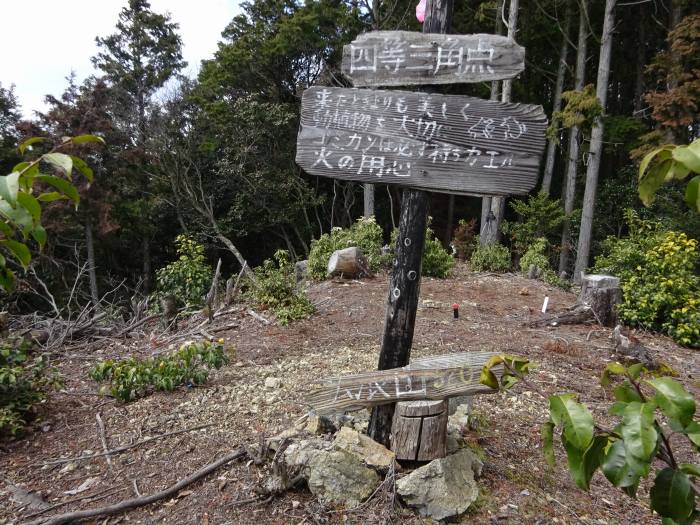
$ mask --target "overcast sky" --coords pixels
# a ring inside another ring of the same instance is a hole
[[[79,82],[94,72],[89,58],[97,53],[94,37],[114,33],[119,12],[127,0],[32,0],[0,0],[0,18],[4,21],[0,36],[0,83],[6,88],[13,84],[25,118],[33,116],[33,111],[46,109],[42,98],[47,94],[60,95],[66,87],[65,77],[75,70]],[[179,23],[179,31],[183,41],[183,55],[188,64],[186,72],[188,76],[196,74],[201,60],[211,57],[215,51],[222,31],[237,12],[239,0],[150,0],[152,10],[159,13],[170,12],[172,21]]]

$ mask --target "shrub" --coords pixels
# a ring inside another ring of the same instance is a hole
[[[423,254],[421,266],[422,266],[422,276],[441,278],[446,278],[450,271],[454,265],[454,260],[451,254],[446,251],[442,246],[441,242],[437,239],[431,229],[427,227]],[[398,229],[393,229],[391,237],[391,247],[394,252],[398,239]],[[396,256],[392,252],[388,257],[392,259]]]
[[[511,204],[512,209],[519,215],[519,222],[502,221],[502,230],[511,240],[513,249],[516,254],[521,255],[541,237],[551,240],[561,235],[560,228],[566,216],[558,199],[551,199],[545,192],[541,192],[536,195],[532,195],[526,200],[515,199]]]
[[[382,265],[382,258],[381,249],[383,242],[382,230],[373,217],[368,218],[360,217],[349,229],[333,228],[330,234],[324,234],[318,239],[312,241],[308,261],[308,273],[312,278],[320,280],[327,278],[327,262],[334,251],[353,246],[359,247],[366,258],[371,271],[376,272]]]
[[[200,306],[212,280],[212,268],[205,264],[204,247],[184,234],[177,236],[175,241],[178,259],[157,271],[157,290],[156,294],[159,298],[164,295],[173,295],[182,303],[189,306]]]
[[[37,406],[45,400],[48,392],[51,388],[60,384],[56,370],[49,366],[48,360],[45,355],[32,356],[30,351],[31,345],[28,341],[21,339],[5,339],[0,345],[0,435],[18,435],[37,414]]]
[[[222,338],[216,343],[206,341],[185,343],[179,349],[164,356],[146,359],[132,358],[117,361],[107,360],[98,363],[90,373],[91,378],[97,381],[109,381],[111,395],[125,403],[145,396],[155,391],[172,391],[182,385],[202,385],[208,378],[208,369],[218,369],[230,360]]]
[[[531,264],[540,269],[542,280],[551,285],[566,289],[570,289],[570,283],[560,278],[554,270],[550,267],[550,263],[546,254],[548,243],[545,238],[539,238],[530,246],[520,259],[520,267],[523,274],[527,275]]]
[[[468,260],[476,247],[476,231],[477,223],[476,219],[472,219],[468,222],[461,218],[456,229],[454,230],[452,243],[455,249],[457,258],[463,260]]]
[[[248,298],[271,309],[281,324],[286,325],[292,320],[306,318],[312,315],[315,310],[305,292],[296,288],[296,281],[294,275],[294,268],[287,251],[279,250],[274,254],[274,260],[265,260],[263,265],[255,269],[256,280],[247,292]]]
[[[509,249],[498,243],[490,243],[485,245],[478,244],[470,260],[471,270],[476,271],[507,272],[511,266],[511,259]],[[479,242],[477,235],[477,243]]]
[[[629,237],[620,239],[608,238],[603,243],[604,253],[596,259],[595,271],[607,271],[621,278],[623,301],[618,307],[620,318],[628,324],[665,332],[680,344],[696,347],[700,346],[700,279],[695,272],[698,261],[698,241],[688,238],[686,234],[672,231],[664,232],[659,223],[639,219],[634,212],[628,210]]]

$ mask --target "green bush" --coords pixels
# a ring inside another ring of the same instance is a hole
[[[257,303],[266,306],[272,310],[281,324],[286,325],[292,320],[306,318],[312,315],[315,310],[304,290],[297,290],[294,272],[294,267],[290,260],[288,252],[279,249],[274,256],[274,260],[265,260],[263,265],[255,269],[256,279],[246,293],[247,297]]]
[[[56,371],[50,366],[45,355],[31,356],[31,345],[28,341],[21,339],[4,339],[0,345],[0,436],[20,434],[29,422],[37,416],[37,406],[44,401],[50,389],[60,384]]]
[[[472,255],[470,262],[471,269],[474,271],[507,272],[511,267],[511,257],[508,248],[498,243],[490,243],[482,246],[477,235],[477,247]]]
[[[664,232],[659,223],[639,219],[633,211],[627,211],[629,237],[620,239],[608,237],[603,244],[603,254],[596,259],[594,271],[606,271],[620,277],[624,301],[617,307],[620,318],[628,324],[667,333],[679,344],[700,348],[700,279],[696,272],[698,261],[698,240],[688,238],[686,234],[672,231]]]
[[[178,259],[156,272],[157,284],[156,296],[173,295],[182,303],[189,306],[199,306],[203,304],[204,296],[207,292],[213,276],[212,268],[205,263],[204,247],[186,235],[182,234],[175,239]]]
[[[512,209],[519,215],[519,222],[503,221],[501,230],[510,238],[514,253],[521,255],[540,238],[545,238],[551,241],[561,236],[561,226],[566,216],[558,199],[551,199],[545,192],[541,192],[536,195],[532,195],[526,200],[515,199],[511,204]]]
[[[441,242],[436,238],[432,230],[428,226],[426,233],[422,263],[422,276],[440,278],[446,278],[450,271],[454,265],[454,260],[451,254],[446,251],[442,246]],[[394,252],[398,239],[398,229],[393,229],[391,237],[391,247]],[[392,253],[388,256],[393,260],[396,254]]]
[[[367,218],[361,217],[349,229],[333,228],[330,234],[324,234],[318,239],[312,241],[308,260],[308,273],[313,279],[321,280],[327,278],[327,262],[334,251],[354,246],[359,247],[366,258],[371,271],[376,272],[384,263],[381,251],[383,240],[382,230],[373,217]]]
[[[172,391],[182,385],[202,385],[208,378],[208,369],[218,369],[229,361],[229,354],[234,350],[226,350],[221,338],[216,344],[206,341],[185,343],[179,349],[164,356],[145,359],[131,358],[117,361],[106,360],[99,363],[91,370],[90,377],[97,381],[109,381],[111,395],[125,403],[145,396],[155,391]]]
[[[468,260],[476,247],[476,239],[477,223],[476,219],[472,219],[468,222],[461,218],[456,229],[454,230],[452,243],[455,249],[457,258],[461,260]]]
[[[520,259],[520,265],[521,271],[524,275],[528,275],[529,267],[533,265],[539,268],[541,272],[541,276],[542,280],[551,285],[565,289],[569,289],[571,285],[568,281],[561,279],[554,270],[550,267],[550,263],[546,254],[548,243],[545,238],[539,238],[530,246]]]

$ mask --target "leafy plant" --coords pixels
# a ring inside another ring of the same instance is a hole
[[[542,279],[549,284],[555,286],[565,289],[569,289],[571,284],[567,281],[559,278],[556,272],[550,267],[550,263],[546,254],[548,243],[545,238],[539,238],[530,246],[520,260],[521,273],[527,275],[532,264],[540,270]]]
[[[529,196],[527,200],[516,199],[511,204],[512,209],[518,214],[519,218],[517,222],[503,221],[502,230],[510,239],[515,253],[521,255],[539,238],[543,237],[551,240],[560,234],[560,228],[566,216],[559,199],[551,199],[545,191]]]
[[[23,339],[5,339],[0,344],[0,435],[18,435],[37,414],[37,408],[46,398],[49,389],[60,384],[59,377],[55,370],[51,367],[45,355],[33,356],[31,352],[31,343]]]
[[[422,274],[425,276],[440,278],[446,278],[454,265],[454,257],[444,249],[441,242],[436,238],[431,230],[427,227],[424,251],[422,259]]]
[[[458,226],[454,229],[452,245],[453,243],[455,249],[457,258],[463,260],[468,260],[476,247],[477,223],[476,219],[472,219],[468,222],[463,219],[459,219]]]
[[[290,260],[288,252],[279,249],[274,255],[274,260],[265,260],[263,265],[255,269],[256,280],[246,294],[252,300],[271,309],[281,324],[286,325],[292,320],[301,319],[309,317],[314,313],[315,309],[304,291],[297,289],[294,274],[294,267]]]
[[[592,84],[587,84],[582,91],[573,90],[562,92],[562,98],[566,103],[564,109],[553,114],[552,122],[547,131],[548,138],[552,138],[558,142],[560,128],[571,128],[575,126],[590,126],[596,118],[602,115],[603,109],[595,92],[595,86]]]
[[[675,180],[683,180],[691,173],[695,173],[686,186],[685,199],[689,207],[700,213],[700,137],[688,145],[677,145],[667,144],[650,152],[643,158],[639,168],[639,185],[638,189],[640,198],[645,205],[649,206],[653,201],[657,190],[665,183]]]
[[[212,268],[205,263],[204,247],[186,235],[182,234],[177,236],[175,241],[178,259],[157,271],[157,296],[172,295],[186,305],[197,306],[201,305],[212,278]]]
[[[132,358],[116,361],[110,359],[98,363],[89,374],[91,378],[99,382],[107,381],[110,385],[109,389],[112,396],[122,401],[127,402],[146,396],[155,391],[172,391],[182,385],[202,385],[208,378],[208,369],[218,369],[229,361],[229,355],[234,352],[233,348],[226,349],[222,338],[215,343],[207,341],[185,343],[179,349],[164,356],[146,359]]]
[[[476,271],[507,272],[511,267],[511,257],[508,248],[498,243],[491,243],[484,245],[478,244],[477,247],[471,257],[470,262],[471,270]],[[477,235],[477,243],[479,242]]]
[[[7,255],[25,270],[31,261],[31,253],[27,243],[30,237],[36,242],[41,250],[47,242],[47,233],[41,222],[42,204],[64,199],[73,201],[77,209],[80,199],[77,189],[72,182],[73,169],[79,170],[91,183],[93,179],[93,171],[80,157],[60,152],[72,146],[95,142],[104,143],[102,138],[91,135],[82,135],[74,137],[65,137],[62,143],[34,159],[21,162],[14,167],[9,175],[0,176],[0,286],[8,291],[13,288],[15,277],[14,272],[8,266]],[[23,155],[35,144],[49,140],[42,137],[31,137],[19,145],[19,151]],[[61,176],[42,173],[39,168],[50,167]]]
[[[609,409],[610,414],[618,418],[619,422],[612,430],[604,429],[594,423],[593,416],[586,406],[578,402],[572,393],[549,396],[550,419],[542,428],[543,450],[548,463],[554,465],[553,437],[556,429],[561,428],[561,442],[566,452],[569,471],[574,482],[583,490],[588,490],[593,475],[599,469],[613,485],[620,488],[630,497],[635,497],[641,479],[649,476],[653,461],[657,459],[666,464],[665,468],[657,470],[650,494],[650,506],[661,516],[663,525],[691,524],[700,514],[695,507],[695,498],[698,494],[697,486],[691,478],[700,478],[700,465],[678,463],[671,446],[670,435],[684,436],[696,451],[700,451],[700,423],[694,417],[696,406],[695,399],[680,383],[668,377],[641,379],[643,368],[639,363],[627,368],[618,363],[609,363],[600,381],[605,386],[610,385],[611,375],[622,378],[613,391],[616,401]]]
[[[327,278],[327,262],[334,251],[354,246],[359,247],[366,258],[371,271],[376,272],[382,265],[383,261],[381,251],[383,237],[381,228],[376,222],[374,217],[367,218],[361,217],[349,229],[335,228],[328,234],[324,234],[318,239],[312,241],[308,260],[308,273],[312,278],[320,280]]]

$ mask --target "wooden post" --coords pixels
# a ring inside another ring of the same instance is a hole
[[[398,460],[421,461],[430,461],[446,456],[446,440],[448,416],[448,401],[442,401],[417,401],[397,403],[392,428],[392,448]]]
[[[380,353],[378,369],[382,370],[404,366],[409,363],[420,287],[422,257],[424,249],[428,210],[429,196],[425,191],[407,188],[403,193],[395,262],[390,283],[382,345]],[[450,25],[453,8],[453,0],[428,0],[423,28],[423,33],[447,33]],[[372,411],[368,433],[374,440],[386,446],[390,445],[390,436],[395,404],[377,406]]]

